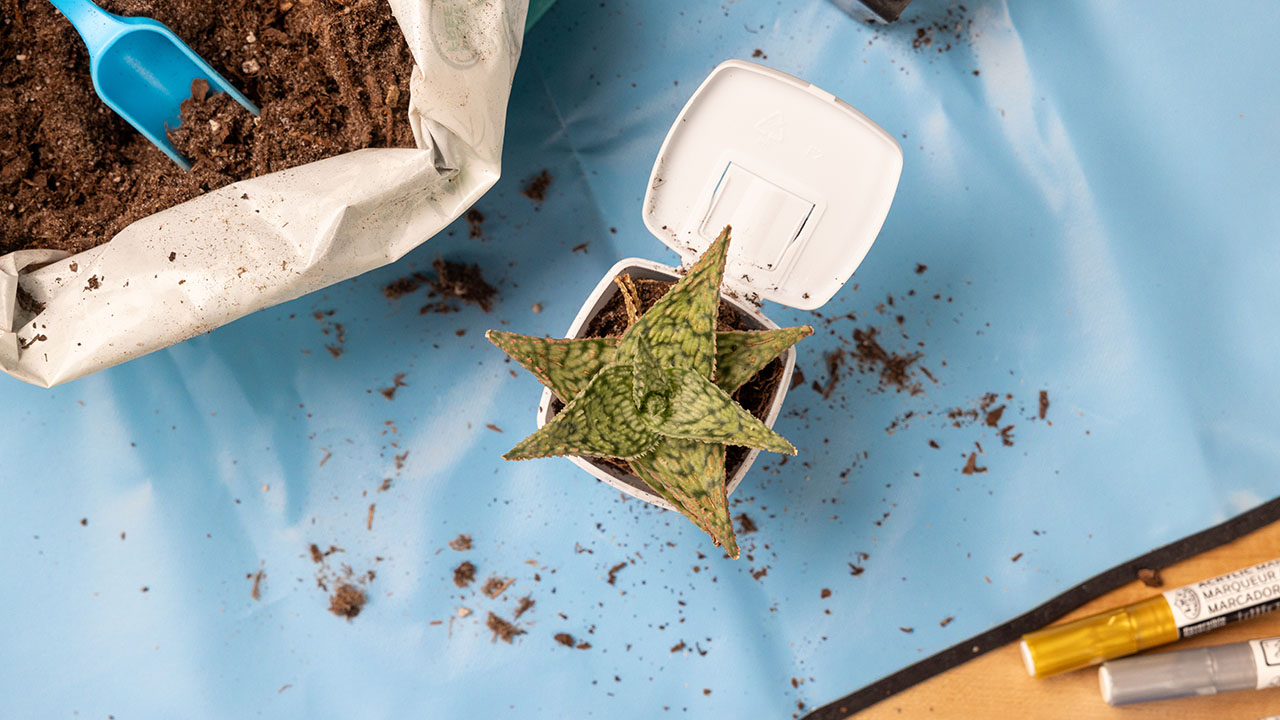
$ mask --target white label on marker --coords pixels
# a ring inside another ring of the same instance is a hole
[[[1280,638],[1270,638],[1250,641],[1250,646],[1253,652],[1257,674],[1257,689],[1263,689],[1280,686]]]
[[[1280,558],[1248,568],[1163,593],[1170,608],[1181,637],[1187,637],[1220,627],[1227,623],[1260,615],[1280,607]]]

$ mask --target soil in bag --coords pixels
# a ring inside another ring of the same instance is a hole
[[[87,52],[79,36],[47,0],[0,1],[0,199],[0,254],[24,248],[53,248],[77,252],[102,243],[134,221],[230,183],[366,147],[413,147],[413,136],[406,120],[412,57],[385,0],[98,0],[103,8],[122,15],[146,15],[162,21],[262,109],[257,119],[224,94],[205,96],[201,88],[183,105],[181,126],[171,131],[171,139],[194,166],[186,173],[106,106],[92,90]]]

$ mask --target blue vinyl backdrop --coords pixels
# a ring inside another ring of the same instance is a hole
[[[1280,334],[1280,82],[1276,3],[1236,2],[1220,18],[1195,2],[1019,3],[917,0],[895,26],[869,26],[826,2],[559,1],[529,35],[511,101],[503,181],[480,202],[480,238],[463,221],[397,264],[49,392],[1,379],[0,572],[5,587],[0,632],[0,690],[6,717],[158,718],[297,717],[654,717],[663,711],[781,718],[831,700],[1021,613],[1104,569],[1233,516],[1280,494],[1280,388],[1274,373]],[[805,384],[792,390],[777,428],[801,449],[789,463],[764,455],[733,500],[759,529],[744,535],[744,558],[731,562],[685,519],[622,497],[561,460],[504,464],[499,455],[532,429],[540,387],[482,339],[486,327],[560,335],[607,267],[625,255],[676,261],[640,223],[640,203],[654,155],[680,106],[717,62],[730,57],[747,58],[800,76],[852,103],[899,139],[906,157],[901,186],[880,238],[850,283],[820,314],[765,307],[779,324],[813,323],[820,332],[799,347]],[[426,291],[391,301],[380,290],[394,279],[429,268],[436,255],[479,264],[501,292],[493,312],[419,313]],[[901,392],[847,357],[827,398],[828,354],[870,327],[890,353],[924,353],[910,368],[919,392]],[[329,614],[327,594],[345,567],[365,582],[370,603],[351,623]],[[536,603],[514,621],[526,633],[505,644],[485,627],[489,612],[511,621],[524,596]],[[540,205],[519,192],[544,167],[555,179]],[[477,585],[456,587],[452,570],[465,559],[477,566]],[[490,575],[514,581],[497,599],[476,589]],[[308,545],[342,548],[315,564]],[[473,550],[448,548],[459,532],[473,536]],[[985,413],[1006,406],[994,428]]]

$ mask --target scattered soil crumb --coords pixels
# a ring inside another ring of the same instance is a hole
[[[465,214],[465,218],[469,226],[469,237],[473,239],[479,238],[484,239],[483,225],[486,216],[477,209],[473,207]]]
[[[825,354],[824,359],[827,370],[827,379],[825,384],[820,384],[815,380],[812,385],[813,389],[819,393],[825,399],[829,399],[841,378],[840,370],[846,359],[846,351],[842,348],[838,348]]]
[[[850,570],[850,574],[853,576],[858,576],[864,573],[866,569],[862,566],[859,566],[852,563],[848,563]]]
[[[759,569],[751,571],[751,575],[755,580],[759,580],[763,577],[767,575],[768,571],[768,566]]]
[[[900,392],[905,391],[914,396],[923,392],[922,385],[913,381],[910,372],[911,366],[924,356],[920,352],[903,355],[887,352],[879,343],[876,338],[878,331],[875,327],[869,327],[864,330],[858,329],[852,334],[855,342],[855,357],[862,371],[878,371],[881,389],[891,387]]]
[[[745,512],[738,514],[735,518],[739,524],[739,534],[749,534],[757,531],[758,527],[750,517]]]
[[[579,643],[576,647],[576,649],[581,650],[586,650],[591,649],[592,646],[591,643],[583,641]]]
[[[329,611],[337,616],[352,619],[359,615],[367,600],[365,593],[358,587],[349,583],[342,583],[330,597]]]
[[[948,616],[940,621],[940,627],[946,627],[954,620],[954,616]]]
[[[610,585],[616,585],[617,573],[621,570],[627,567],[628,563],[624,561],[612,566],[608,572],[607,583]]]
[[[915,273],[919,275],[925,273],[928,268],[926,264],[917,263],[915,270]]]
[[[513,620],[517,620],[527,611],[533,607],[536,603],[530,596],[525,596],[519,599],[516,609],[513,615]]]
[[[900,625],[899,630],[904,633],[909,634],[914,632],[914,627],[901,627]]]
[[[453,574],[453,579],[457,587],[466,587],[472,583],[475,579],[476,567],[469,561],[465,561],[454,569]]]
[[[381,389],[379,392],[389,401],[393,400],[397,390],[401,387],[404,387],[408,385],[403,381],[407,374],[402,372],[395,375],[393,379],[393,385],[389,387]]]
[[[759,48],[755,48],[752,54],[752,58],[766,58],[763,50]]]
[[[1014,446],[1014,437],[1013,435],[1014,425],[1009,425],[1000,429],[998,433],[1001,439],[1003,446],[1010,447]]]
[[[420,288],[423,284],[428,282],[429,278],[424,273],[413,273],[411,275],[395,280],[384,287],[382,291],[385,297],[391,300],[396,300],[414,292]]]
[[[497,290],[485,281],[480,267],[474,264],[470,265],[448,261],[438,257],[432,262],[438,278],[430,282],[435,291],[446,298],[454,298],[480,306],[486,312],[491,311]]]
[[[825,599],[831,597],[832,591],[828,588],[823,588],[820,592],[820,598]]]
[[[516,580],[513,578],[500,578],[496,576],[492,576],[485,581],[481,589],[483,593],[491,598],[496,598],[503,594]]]
[[[471,550],[473,547],[472,537],[468,534],[459,534],[456,538],[448,543],[449,547],[453,550],[458,551],[464,551]]]
[[[253,581],[251,589],[251,598],[256,601],[261,600],[261,585],[266,576],[264,569],[261,567],[252,575]]]
[[[581,252],[585,254],[589,245],[589,242],[583,242],[571,248],[571,252],[577,253]]]
[[[1011,562],[1015,562],[1015,563],[1022,558],[1024,553],[1020,552],[1011,557]]]
[[[576,641],[574,637],[567,633],[558,633],[554,635],[554,639],[560,644],[570,648],[574,647]]]
[[[488,423],[490,424],[486,424],[486,428],[492,431],[499,433],[505,432],[498,426],[492,423]]]
[[[309,550],[312,561],[317,564],[323,562],[325,555],[319,548],[317,544],[312,543],[309,547]]]
[[[96,290],[100,288],[101,284],[99,279],[97,275],[93,275],[88,279],[86,287],[82,290],[87,291]]]
[[[687,647],[685,642],[682,640],[675,645],[671,647],[670,652],[673,653],[679,652],[683,650]]]
[[[1039,398],[1038,415],[1041,420],[1045,419],[1050,405],[1049,395],[1044,389],[1039,392]]]
[[[987,468],[978,466],[976,463],[976,452],[970,454],[966,463],[961,472],[965,475],[971,475],[977,473],[983,473],[987,472]]]
[[[929,447],[930,447],[934,449],[939,449],[940,447],[936,440],[931,439],[928,441]]]
[[[521,192],[521,194],[537,203],[542,203],[545,199],[547,190],[550,186],[554,178],[546,169],[543,169],[540,174],[531,180]]]
[[[1159,587],[1163,586],[1163,581],[1159,571],[1160,570],[1148,568],[1140,568],[1137,573],[1138,578],[1146,587]]]
[[[999,423],[1006,407],[1005,405],[1001,405],[986,412],[985,419],[985,424],[990,427],[997,428],[999,427]]]
[[[490,611],[485,625],[494,633],[493,640],[500,639],[511,645],[513,638],[519,635],[525,634],[524,630],[519,628],[510,622],[498,616]]]
[[[373,523],[376,505],[371,503],[369,506],[368,511],[366,524],[367,530],[371,531]]]

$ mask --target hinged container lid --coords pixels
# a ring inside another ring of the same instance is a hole
[[[903,162],[900,147],[890,135],[847,103],[798,78],[752,63],[732,59],[719,65],[690,98],[666,137],[653,168],[643,207],[645,225],[687,262],[699,256],[727,224],[734,229],[724,284],[731,288],[801,309],[814,309],[826,303],[844,284],[869,250],[884,221],[896,189]]]

